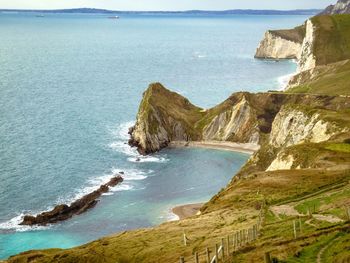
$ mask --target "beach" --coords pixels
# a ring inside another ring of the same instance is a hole
[[[203,203],[196,203],[194,204],[189,204],[177,206],[173,208],[172,207],[172,211],[177,217],[178,215],[179,220],[180,220],[196,215],[199,211],[200,209],[203,205]]]
[[[169,144],[169,147],[190,147],[205,148],[221,150],[225,150],[243,153],[248,154],[252,154],[256,152],[260,147],[259,145],[250,143],[236,143],[224,141],[193,141],[189,142],[183,141],[174,141]]]

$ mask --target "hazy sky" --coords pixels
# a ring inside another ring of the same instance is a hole
[[[334,0],[0,0],[0,8],[4,9],[8,8],[35,9],[51,9],[64,8],[87,7],[102,8],[116,10],[188,10],[193,9],[212,10],[235,9],[295,9],[318,8],[324,8],[331,3],[337,2]]]

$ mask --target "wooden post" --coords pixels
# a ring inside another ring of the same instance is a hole
[[[302,233],[302,222],[300,216],[299,217],[299,228],[300,236]]]
[[[221,243],[222,251],[221,249],[222,259],[224,259],[225,255],[225,251],[224,238],[221,239]]]
[[[227,255],[231,254],[230,253],[230,239],[228,234],[227,239]]]
[[[218,252],[218,246],[219,245],[215,244],[215,255],[216,259],[215,262],[218,262],[219,257]]]
[[[184,257],[182,255],[180,258],[180,263],[185,263]]]
[[[297,238],[296,225],[295,219],[294,221],[293,219],[293,224],[294,236],[295,240]]]
[[[198,252],[195,252],[195,263],[199,263]]]
[[[206,251],[207,263],[210,263],[210,252],[209,248],[206,248]]]
[[[187,238],[185,232],[183,232],[183,237],[184,245],[187,246]]]
[[[265,255],[265,263],[271,263],[271,261],[270,252],[266,252]]]

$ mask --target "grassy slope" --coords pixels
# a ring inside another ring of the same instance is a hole
[[[271,33],[280,37],[294,42],[301,43],[302,43],[305,36],[306,30],[305,24],[301,26],[299,26],[293,29],[281,30],[272,30],[270,31]]]
[[[350,95],[350,15],[335,15],[331,16],[317,16],[311,19],[316,28],[315,33],[315,39],[313,50],[316,60],[317,67],[313,70],[301,73],[297,76],[301,81],[299,86],[289,89],[288,92],[297,93],[311,93],[318,94],[341,95]]]
[[[255,223],[260,203],[265,199],[268,207],[272,205],[289,204],[296,207],[302,214],[305,207],[317,202],[317,213],[333,214],[345,220],[344,207],[350,205],[348,200],[350,171],[327,171],[311,170],[297,171],[293,170],[254,174],[244,179],[232,182],[230,186],[215,197],[204,210],[202,215],[178,222],[165,223],[155,228],[124,232],[115,236],[107,237],[77,248],[66,250],[55,250],[31,251],[10,259],[10,262],[28,262],[34,259],[38,262],[176,262],[182,254],[188,261],[193,258],[193,251],[200,251],[203,260],[203,253],[206,247],[213,247],[215,243],[219,243],[221,238],[238,230]],[[318,244],[320,238],[339,233],[343,235],[347,231],[343,227],[350,226],[343,223],[333,224],[312,219],[310,225],[305,225],[305,221],[309,219],[306,215],[302,217],[303,227],[303,236],[297,240],[293,240],[292,223],[293,217],[288,216],[280,218],[273,216],[267,207],[265,214],[265,221],[261,236],[257,241],[234,254],[235,262],[260,262],[266,250],[273,250],[272,255],[280,259],[289,260],[288,262],[298,262],[296,255],[305,253],[305,257],[315,257],[317,250],[313,252],[312,247]],[[335,243],[331,252],[342,253],[341,247],[345,245],[342,239]],[[189,238],[188,247],[184,246],[182,242],[182,234],[184,230]],[[327,235],[321,234],[327,231]]]

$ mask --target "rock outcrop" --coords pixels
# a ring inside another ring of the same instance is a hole
[[[350,14],[350,0],[339,0],[336,4],[328,6],[325,10],[320,13],[320,15],[325,15],[342,14]]]
[[[51,224],[66,220],[76,215],[83,213],[92,208],[98,203],[98,198],[104,193],[109,192],[109,187],[113,187],[122,182],[123,178],[121,176],[117,176],[112,178],[109,182],[101,186],[96,190],[90,193],[75,201],[69,205],[65,204],[57,205],[53,210],[45,212],[35,216],[29,215],[24,216],[23,220],[19,225],[44,225]]]
[[[129,134],[132,136],[128,143],[132,146],[136,146],[141,154],[147,154],[158,151],[168,145],[170,141],[176,140],[181,141],[196,140],[199,136],[192,124],[199,120],[203,115],[203,110],[200,108],[195,106],[182,96],[165,88],[159,83],[154,83],[148,86],[150,87],[144,92],[142,101],[140,105],[135,126],[130,129]]]

